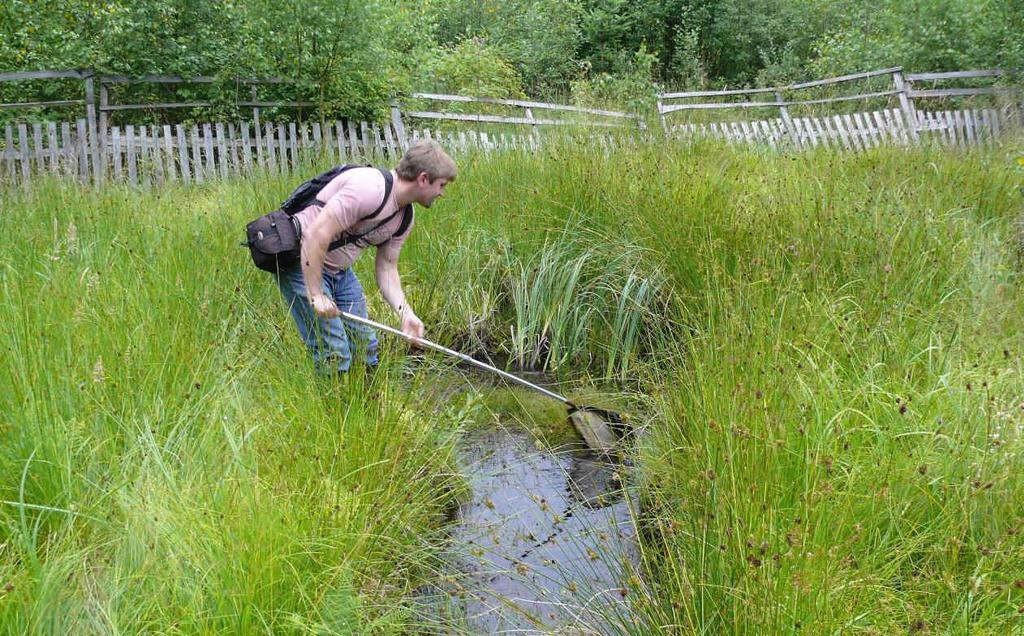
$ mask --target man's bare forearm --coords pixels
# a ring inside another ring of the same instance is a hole
[[[404,312],[411,311],[409,307],[402,287],[397,265],[385,262],[377,265],[376,271],[379,288],[382,296],[385,300],[400,317]]]
[[[377,283],[382,295],[387,302],[399,316],[402,332],[409,338],[413,346],[419,346],[419,340],[423,337],[424,325],[409,306],[402,288],[397,266],[397,258],[384,256],[378,259],[376,266]]]
[[[315,297],[325,295],[321,284],[324,260],[326,253],[326,245],[315,234],[302,241],[301,248],[301,266],[308,296],[311,300]]]
[[[331,201],[309,227],[304,230],[301,243],[301,267],[308,294],[311,301],[318,297],[325,296],[322,286],[322,273],[327,250],[333,237],[341,233],[345,229],[334,221],[332,206],[338,206],[335,202]]]

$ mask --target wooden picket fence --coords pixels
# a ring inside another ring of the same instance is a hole
[[[949,111],[916,111],[917,125],[911,129],[898,108],[877,111],[828,116],[780,118],[699,124],[682,124],[671,127],[671,133],[678,138],[704,137],[723,139],[730,143],[765,144],[776,150],[785,147],[810,148],[821,146],[853,151],[863,150],[885,144],[916,145],[929,142],[952,147],[964,147],[987,144],[998,138],[1003,130],[1021,126],[1018,113],[996,109],[969,109]]]
[[[473,130],[439,132],[425,127],[408,130],[408,138],[400,137],[394,125],[347,122],[266,124],[259,128],[246,121],[185,126],[181,125],[110,127],[100,151],[94,153],[86,119],[75,121],[6,125],[0,183],[29,185],[34,175],[45,173],[75,177],[84,183],[122,182],[146,186],[177,182],[188,184],[255,172],[282,173],[308,162],[397,162],[405,146],[425,137],[437,140],[455,155],[475,150],[486,152],[508,150],[536,151],[546,137],[535,132],[490,134]],[[918,123],[912,133],[898,109],[827,116],[761,119],[673,126],[667,133],[677,139],[718,138],[732,144],[762,145],[777,150],[823,146],[849,151],[865,150],[885,144],[914,145],[927,142],[961,148],[993,142],[1004,130],[1021,126],[1017,113],[993,109],[972,109],[933,112],[917,111]],[[598,149],[608,152],[622,142],[637,143],[658,138],[636,131],[630,133],[606,134],[594,131],[588,136]]]
[[[1005,75],[997,70],[907,74],[897,67],[778,87],[658,94],[657,107],[661,130],[648,130],[642,117],[621,112],[539,102],[422,93],[409,96],[419,103],[459,104],[460,112],[440,109],[403,110],[393,103],[390,122],[379,124],[353,121],[261,123],[261,108],[310,105],[303,102],[260,102],[254,88],[250,100],[237,105],[253,108],[252,120],[191,125],[110,126],[110,117],[121,110],[194,108],[204,103],[120,104],[110,102],[109,88],[120,83],[147,82],[170,84],[213,82],[213,78],[95,76],[88,71],[45,71],[0,73],[0,81],[70,79],[83,81],[84,100],[0,104],[0,108],[84,106],[85,117],[70,121],[6,125],[0,157],[0,183],[30,185],[34,175],[46,173],[69,176],[99,186],[110,181],[149,186],[177,182],[188,184],[255,172],[280,173],[314,162],[396,162],[401,153],[420,138],[436,138],[452,153],[516,149],[534,152],[552,137],[541,129],[576,127],[578,140],[606,153],[621,143],[662,143],[666,138],[689,139],[707,137],[783,150],[824,146],[846,151],[866,150],[884,144],[911,145],[933,143],[962,148],[991,142],[1009,130],[1024,127],[1019,87],[934,88],[933,82],[974,80]],[[854,100],[897,102],[900,108],[800,117],[790,110]],[[779,117],[732,117],[709,123],[677,122],[675,113],[723,110],[777,110]],[[994,100],[996,108],[931,111],[935,100],[979,96]],[[823,97],[805,92],[869,80],[888,83],[884,90]],[[445,120],[440,132],[414,125]],[[466,113],[466,104],[474,104],[488,112]],[[495,114],[496,107],[514,111],[512,115]],[[98,106],[95,102],[94,80],[100,85]],[[281,82],[275,78],[250,82]]]
[[[694,91],[658,94],[657,108],[663,129],[677,136],[704,136],[722,138],[730,142],[765,143],[773,148],[830,146],[847,150],[860,150],[886,143],[913,145],[930,142],[962,147],[985,143],[999,136],[1004,130],[1024,125],[1024,111],[1018,101],[1022,91],[1020,86],[937,87],[936,83],[984,81],[1008,76],[1006,72],[997,69],[905,74],[901,66],[781,86],[712,91]],[[709,123],[672,123],[667,117],[673,113],[722,111],[777,110],[779,117]],[[852,102],[850,101],[895,101],[899,107],[871,111],[795,118],[791,110]],[[994,108],[929,111],[935,100],[983,97],[1003,105]]]
[[[138,185],[159,185],[170,182],[197,183],[257,171],[280,174],[310,161],[347,162],[397,161],[404,148],[422,138],[435,138],[451,152],[460,153],[475,149],[487,152],[504,149],[537,150],[539,137],[528,134],[490,134],[474,131],[440,133],[426,129],[411,129],[408,140],[398,137],[393,126],[350,122],[267,124],[258,129],[250,122],[180,125],[111,127],[99,153],[94,153],[86,119],[74,122],[22,124],[6,127],[6,145],[2,156],[4,181],[29,185],[34,174],[45,173],[77,177],[84,183],[100,183],[113,180]]]

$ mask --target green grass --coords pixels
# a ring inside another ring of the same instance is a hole
[[[1017,223],[1022,210],[1021,177],[1002,157],[880,151],[849,158],[820,153],[785,160],[744,155],[706,155],[679,170],[691,173],[676,194],[675,215],[663,237],[668,265],[686,302],[681,314],[690,331],[678,348],[684,361],[662,386],[662,414],[643,459],[652,554],[651,622],[697,633],[902,633],[1002,633],[1024,627],[1022,511],[1022,353]]]
[[[460,178],[431,210],[418,210],[416,234],[402,253],[403,285],[433,340],[510,365],[545,370],[569,396],[629,411],[647,432],[635,454],[644,572],[629,585],[640,623],[651,633],[1011,633],[1024,629],[1024,399],[1019,224],[1024,205],[1018,147],[956,154],[936,149],[879,149],[850,156],[823,151],[786,156],[709,144],[621,146],[609,155],[567,141],[535,155],[505,153],[460,157]],[[0,374],[0,632],[321,633],[417,633],[417,620],[402,600],[432,572],[446,512],[462,493],[451,455],[459,432],[500,418],[517,421],[553,445],[567,435],[562,406],[539,395],[480,385],[474,398],[428,363],[402,364],[401,345],[385,339],[388,367],[369,384],[359,371],[340,385],[316,380],[271,279],[252,268],[238,242],[245,221],[286,196],[292,179],[277,176],[144,194],[116,187],[98,194],[50,182],[3,200],[0,303],[4,361]],[[376,295],[370,313],[393,323]],[[372,290],[370,261],[356,269]]]
[[[315,379],[271,280],[246,264],[237,242],[236,222],[246,214],[239,186],[143,195],[115,190],[102,196],[46,185],[30,201],[6,204],[3,226],[18,235],[4,259],[0,302],[6,363],[0,369],[3,422],[0,450],[0,578],[7,587],[0,609],[0,633],[155,631],[174,633],[345,632],[374,625],[400,625],[404,619],[399,601],[424,561],[426,538],[437,528],[451,502],[451,435],[457,427],[416,409],[410,397],[381,379],[368,388],[358,373],[339,387]]]

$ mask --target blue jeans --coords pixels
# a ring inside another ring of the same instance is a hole
[[[353,343],[365,352],[365,360],[372,368],[378,364],[378,341],[376,331],[371,328],[339,318],[324,319],[316,315],[310,304],[301,267],[282,269],[277,275],[279,287],[301,336],[313,358],[316,371],[321,374],[342,373],[348,371],[353,354]],[[364,318],[368,316],[366,299],[359,280],[351,269],[332,274],[325,270],[322,275],[322,289],[327,296],[332,298],[340,310]]]

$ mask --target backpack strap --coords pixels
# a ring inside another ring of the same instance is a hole
[[[352,242],[361,238],[386,225],[399,214],[403,215],[398,228],[390,237],[379,243],[373,244],[376,248],[385,244],[395,237],[400,236],[408,229],[413,217],[413,207],[411,203],[400,210],[392,214],[386,219],[376,225],[370,230],[357,236],[353,237]]]
[[[352,243],[372,233],[391,222],[398,214],[404,214],[406,210],[404,207],[404,209],[394,212],[385,219],[377,224],[369,230],[358,235],[350,236],[346,242],[347,243]],[[409,224],[406,222],[407,216],[404,216],[400,225],[400,229],[405,227]],[[381,243],[373,244],[376,248],[390,240],[397,232]]]
[[[390,171],[382,168],[377,168],[381,173],[385,181],[385,193],[381,205],[371,214],[361,219],[362,220],[373,218],[379,214],[388,200],[393,184],[393,178]],[[346,170],[357,166],[342,166],[332,171],[333,175],[331,179]],[[309,205],[317,205],[322,208],[326,206],[326,202],[321,199],[317,196]],[[368,164],[362,167],[373,167],[372,164]]]
[[[396,212],[366,232],[353,236],[345,233],[329,245],[326,251],[329,252],[356,241],[365,236],[373,232],[390,222],[398,212]],[[385,180],[385,190],[382,202],[373,213],[364,217],[359,220],[365,220],[374,218],[379,215],[389,200],[393,185],[393,179],[390,170],[378,168]],[[322,208],[325,204],[318,197],[315,201]],[[404,218],[403,220],[403,227],[408,226]]]
[[[377,245],[378,246],[383,245],[393,239],[393,238],[402,236],[409,228],[414,216],[414,211],[413,206],[410,202],[402,211],[403,217],[399,226],[395,232],[385,241]]]
[[[297,214],[310,205],[318,202],[317,195],[327,184],[341,173],[358,166],[343,164],[330,169],[299,185],[278,208],[282,210],[290,216]]]

